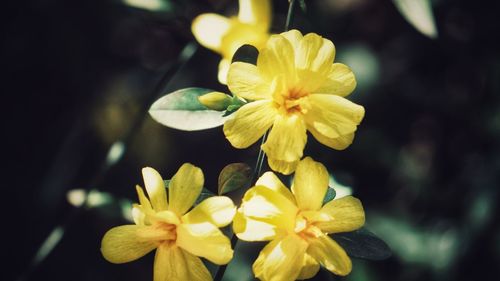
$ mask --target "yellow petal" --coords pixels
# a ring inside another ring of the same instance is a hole
[[[271,169],[275,171],[285,175],[289,175],[293,172],[294,172],[299,162],[299,160],[290,162],[284,161],[279,160],[268,157],[268,163]]]
[[[333,63],[334,58],[335,54],[335,48],[333,44],[330,40],[322,38],[322,37],[314,33],[309,33],[304,36],[300,42],[297,52],[295,54],[295,66],[300,69],[306,69],[310,71],[315,72],[322,75],[327,74],[330,70]]]
[[[317,140],[321,143],[331,148],[338,150],[343,150],[347,148],[350,144],[352,144],[354,137],[354,133],[349,134],[341,136],[334,138],[329,138],[320,133],[320,132],[313,127],[308,125],[308,129],[316,140]]]
[[[148,167],[142,169],[143,178],[147,192],[151,201],[151,205],[156,212],[166,210],[168,206],[166,193],[165,186],[163,180],[161,176],[155,169]]]
[[[292,191],[296,199],[298,207],[302,210],[318,210],[321,208],[323,200],[327,190],[329,181],[329,174],[325,167],[320,163],[314,161],[311,157],[307,157],[301,161],[300,161],[297,167],[292,187]]]
[[[257,49],[261,49],[265,45],[268,38],[267,30],[260,25],[256,25],[243,23],[233,19],[231,21],[231,27],[227,33],[223,37],[221,43],[221,47],[220,51],[223,57],[226,59],[232,60],[234,54],[242,45],[247,44],[255,46]]]
[[[266,47],[260,51],[257,61],[257,66],[263,79],[270,82],[277,76],[282,76],[287,85],[292,85],[296,82],[296,77],[294,61],[294,51],[290,42],[284,37],[280,35],[272,35],[267,42]]]
[[[354,90],[356,86],[356,82],[354,74],[349,67],[343,64],[339,63],[334,63],[328,75],[326,80],[324,80],[321,86],[314,91],[315,93],[330,94],[337,95],[343,97],[347,96]]]
[[[280,231],[276,226],[270,223],[264,222],[257,220],[252,219],[243,215],[242,211],[238,211],[235,216],[233,222],[233,230],[239,239],[246,241],[266,241],[274,239]]]
[[[239,97],[244,98],[248,100],[252,100],[271,99],[271,85],[267,82],[262,79],[256,66],[252,64],[241,62],[236,62],[231,64],[228,73],[227,78],[228,86],[231,92]]]
[[[324,137],[320,139],[323,143],[330,139],[337,139],[338,143],[332,142],[332,146],[337,145],[341,148],[348,145],[347,143],[352,140],[350,137],[356,130],[364,115],[364,108],[342,97],[334,95],[316,94],[312,94],[309,98],[311,108],[304,116],[309,130],[316,136],[320,134]]]
[[[271,21],[271,9],[270,0],[239,0],[239,9],[238,20],[242,22],[252,24],[261,25],[264,30],[266,30],[269,28]]]
[[[193,255],[205,258],[216,264],[226,264],[233,258],[233,252],[230,241],[216,226],[208,222],[203,223],[193,224],[182,224],[177,227],[177,237],[176,244]]]
[[[253,271],[256,277],[262,280],[283,281],[291,281],[296,280],[300,272],[299,268],[301,268],[306,250],[308,245],[304,240],[293,234],[292,235],[288,235],[281,239],[276,239],[266,245],[260,253],[253,265]]]
[[[319,212],[320,213],[321,221],[314,224],[324,232],[329,233],[346,232],[353,231],[363,226],[365,221],[365,214],[361,202],[356,198],[351,196],[347,196],[342,198],[330,201],[321,208]]]
[[[201,192],[204,182],[204,176],[201,169],[189,163],[186,163],[181,166],[177,172],[172,178],[169,185],[169,210],[175,212],[179,216],[183,215],[194,203]]]
[[[208,270],[199,258],[184,251],[174,244],[171,245],[164,243],[157,249],[154,264],[154,281],[188,280],[199,281],[211,281],[212,278]]]
[[[284,37],[289,41],[293,48],[295,53],[299,51],[299,49],[303,36],[301,32],[295,29],[293,29],[286,32],[281,33],[280,35]]]
[[[326,235],[321,233],[318,228],[317,237],[308,240],[309,244],[309,248],[307,249],[307,253],[323,266],[330,271],[338,275],[344,276],[350,273],[352,266],[350,258],[347,255],[343,248],[339,246],[336,242]]]
[[[302,157],[304,148],[307,141],[306,126],[302,117],[295,114],[288,115],[288,116],[279,114],[276,117],[266,142],[262,146],[263,151],[271,158],[278,160],[289,162],[293,162],[298,160]]]
[[[214,196],[208,198],[204,200],[190,211],[182,217],[182,221],[186,223],[193,224],[198,223],[209,222],[219,227],[223,227],[231,223],[236,211],[236,208],[231,199],[225,196]]]
[[[152,217],[157,220],[163,222],[170,224],[178,225],[180,222],[179,217],[172,211],[165,210],[154,214]]]
[[[258,186],[264,186],[279,193],[285,197],[293,203],[295,203],[295,199],[292,193],[291,192],[281,181],[273,172],[266,172],[258,179],[255,185]]]
[[[143,226],[145,225],[146,217],[145,213],[142,210],[141,206],[137,204],[133,204],[132,211],[132,216],[133,220],[136,225]]]
[[[222,39],[224,35],[228,32],[231,27],[231,22],[228,18],[221,16],[217,14],[202,14],[197,17],[193,20],[191,28],[194,35],[196,39],[199,43],[205,47],[217,52],[221,52]]]
[[[152,208],[150,202],[144,193],[143,189],[138,185],[136,185],[136,191],[138,195],[139,201],[141,206],[146,209],[152,210]]]
[[[229,59],[223,58],[220,62],[218,68],[218,79],[221,84],[227,84],[227,79],[229,68],[231,64],[231,59]]]
[[[246,148],[257,141],[268,129],[272,124],[276,115],[276,109],[272,106],[272,102],[267,100],[262,100],[249,103],[243,106],[234,113],[234,117],[226,121],[223,128],[226,137],[235,148]]]
[[[320,268],[320,266],[318,262],[308,254],[305,254],[301,270],[299,275],[296,280],[302,280],[311,278],[315,276],[318,272]]]
[[[300,88],[304,91],[309,93],[313,92],[324,83],[332,67],[335,52],[335,48],[333,44],[330,40],[325,39],[318,35],[313,33],[309,33],[302,38],[295,50],[295,65],[297,68],[297,74],[300,82],[298,88]]]
[[[145,228],[145,226],[131,225],[124,225],[110,229],[104,236],[101,243],[101,252],[104,258],[110,262],[115,263],[123,263],[135,260],[145,255],[155,249],[156,245],[154,242],[141,240],[137,235],[138,230]]]
[[[263,186],[255,186],[247,191],[244,196],[242,204],[240,208],[241,212],[247,217],[274,225],[278,228],[292,231],[295,224],[295,217],[298,210],[296,206],[281,194]]]

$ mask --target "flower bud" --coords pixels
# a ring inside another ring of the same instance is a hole
[[[214,110],[221,111],[226,110],[226,109],[231,103],[231,98],[229,95],[219,92],[211,92],[204,95],[198,97],[199,102],[208,108]]]

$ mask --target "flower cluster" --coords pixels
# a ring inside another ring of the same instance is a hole
[[[202,96],[193,90],[187,89],[203,105],[210,109],[232,113],[225,121],[222,132],[235,148],[247,148],[269,133],[261,148],[267,157],[269,166],[273,171],[286,175],[295,174],[290,190],[272,171],[265,172],[246,192],[239,207],[235,206],[230,198],[223,196],[212,196],[195,205],[204,184],[203,172],[191,164],[184,164],[165,186],[163,179],[156,170],[147,167],[142,170],[146,192],[137,185],[139,204],[134,204],[132,212],[135,224],[112,228],[103,237],[101,250],[104,258],[113,263],[122,263],[135,260],[156,249],[154,272],[154,281],[181,280],[213,280],[200,257],[218,265],[228,264],[233,256],[230,240],[219,229],[232,223],[233,231],[239,239],[247,241],[269,241],[253,264],[253,272],[259,280],[286,281],[313,278],[322,266],[333,273],[342,276],[349,274],[352,268],[351,260],[347,253],[329,234],[355,231],[364,225],[365,215],[361,202],[352,195],[325,202],[330,175],[324,165],[303,154],[309,133],[320,143],[336,150],[343,150],[353,142],[355,132],[365,113],[364,108],[346,99],[356,86],[354,74],[345,64],[334,63],[335,47],[331,41],[314,33],[304,34],[295,29],[279,34],[269,35],[271,8],[268,0],[239,0],[240,8],[238,16],[229,18],[215,14],[202,14],[193,21],[192,28],[195,37],[202,45],[219,53],[222,57],[219,67],[219,81],[227,85],[233,96],[218,92],[211,92]],[[231,62],[235,51],[244,44],[254,45],[259,51],[256,63]],[[228,110],[235,100],[239,103],[235,112]]]
[[[246,148],[255,142],[271,127],[269,136],[262,148],[267,155],[269,166],[274,170],[284,174],[292,174],[302,156],[307,139],[307,130],[322,144],[338,150],[344,149],[352,143],[355,132],[364,115],[364,108],[346,99],[356,86],[354,75],[346,65],[334,62],[335,50],[333,42],[313,33],[303,36],[297,29],[271,36],[266,45],[259,54],[256,65],[239,62],[231,64],[228,75],[228,86],[232,93],[251,102],[241,107],[224,125],[224,134],[235,148]]]
[[[212,280],[211,276],[199,257],[202,257],[216,264],[227,264],[233,257],[230,240],[218,229],[231,223],[235,210],[232,200],[224,196],[216,196],[208,198],[190,210],[201,191],[204,183],[204,176],[200,169],[190,164],[184,164],[173,177],[169,184],[168,193],[168,200],[163,180],[157,171],[151,168],[144,168],[142,172],[149,200],[146,196],[142,188],[137,186],[137,191],[140,203],[133,206],[133,216],[135,225],[126,225],[113,228],[103,236],[101,251],[105,259],[113,263],[123,263],[135,260],[156,249],[154,268],[154,281],[181,280]]]

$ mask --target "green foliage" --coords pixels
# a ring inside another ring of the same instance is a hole
[[[328,188],[323,201],[323,205],[324,205],[332,200],[336,197],[336,192],[334,188],[328,187],[330,188]]]
[[[420,32],[425,35],[431,38],[437,38],[438,36],[433,13],[431,5],[429,0],[393,0],[393,1],[397,8],[404,18]]]
[[[219,175],[218,182],[218,194],[222,195],[237,189],[248,187],[250,183],[252,176],[252,168],[244,163],[233,163],[224,167]]]
[[[342,233],[336,233],[330,236],[341,246],[342,246],[349,256],[356,258],[371,260],[383,260],[389,258],[392,254],[391,250],[385,242],[379,238],[374,234],[364,228],[362,228],[352,232]]]
[[[226,110],[223,116],[227,116],[233,113],[239,109],[239,108],[245,104],[245,102],[236,96],[233,96],[229,105],[226,109]]]
[[[232,61],[232,63],[237,62],[244,62],[248,63],[256,65],[255,64],[257,63],[257,59],[259,52],[257,48],[252,45],[246,44],[245,44],[238,48],[238,49],[233,56]]]
[[[200,88],[184,88],[168,94],[162,97],[153,103],[149,110],[150,114],[154,120],[168,127],[186,131],[191,131],[202,130],[217,127],[223,124],[226,119],[221,112],[215,111],[209,109],[199,102],[198,97],[213,91],[208,89]]]

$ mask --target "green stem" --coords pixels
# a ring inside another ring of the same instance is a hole
[[[289,7],[287,16],[286,21],[285,27],[285,31],[289,31],[294,18],[294,12],[296,4],[296,0],[289,0]]]
[[[261,146],[259,147],[259,151],[258,155],[254,172],[254,175],[252,179],[252,182],[256,181],[257,179],[261,174],[262,168],[265,158],[265,154],[263,150],[262,151],[262,146],[265,142],[267,138],[268,132],[267,130],[262,137],[261,140]]]

